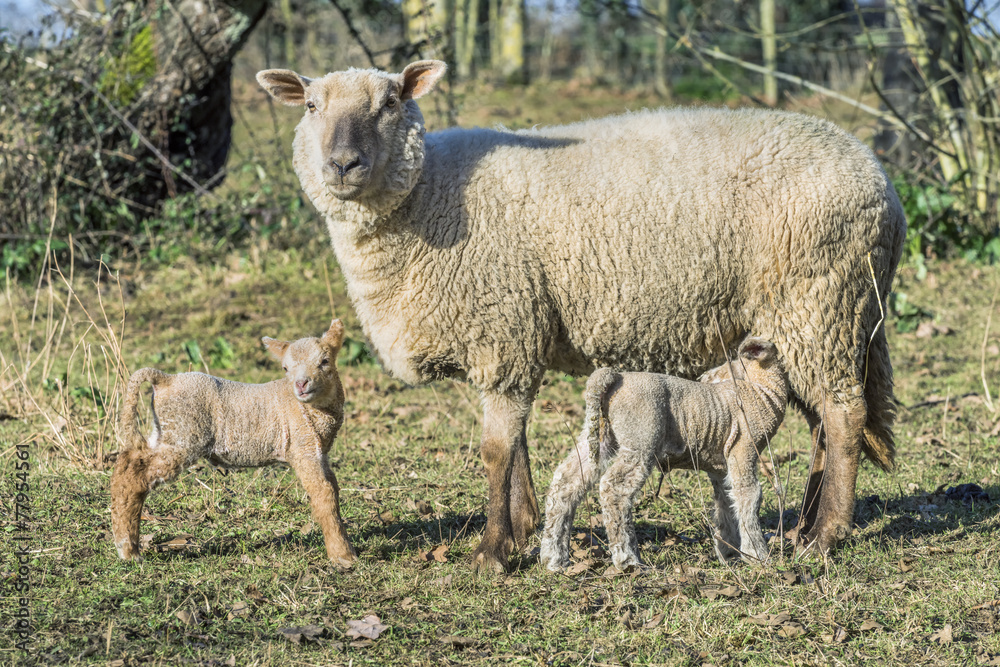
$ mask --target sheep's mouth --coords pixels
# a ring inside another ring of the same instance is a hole
[[[301,391],[296,390],[296,398],[300,401],[305,403],[311,401],[315,398],[317,393],[315,389],[310,389],[305,391]]]

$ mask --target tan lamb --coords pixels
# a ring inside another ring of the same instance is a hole
[[[127,561],[139,556],[140,515],[149,490],[172,479],[198,459],[207,458],[214,464],[229,467],[257,467],[278,462],[288,463],[294,470],[310,498],[314,518],[322,528],[328,557],[336,565],[348,567],[356,558],[339,511],[339,486],[326,456],[343,422],[344,393],[335,362],[344,338],[344,327],[338,318],[321,337],[287,342],[264,337],[263,344],[282,364],[286,377],[264,384],[244,384],[194,372],[171,375],[146,367],[133,374],[127,386],[121,418],[122,445],[111,480],[112,531],[119,556]],[[136,422],[140,387],[147,381],[154,387],[151,408],[154,426],[147,442],[139,433]]]
[[[620,568],[640,566],[632,509],[642,487],[655,465],[663,469],[693,469],[707,472],[712,482],[715,501],[715,551],[722,561],[741,556],[748,561],[766,561],[768,553],[758,518],[762,494],[757,472],[759,452],[775,434],[784,417],[790,387],[773,343],[753,336],[742,342],[731,373],[727,364],[707,372],[699,382],[653,373],[621,373],[605,367],[592,374],[586,386],[586,420],[576,448],[556,470],[546,501],[546,522],[541,544],[541,563],[554,572],[569,564],[569,538],[576,507],[600,475],[600,501],[613,563]]]

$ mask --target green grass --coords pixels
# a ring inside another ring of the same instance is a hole
[[[314,254],[284,251],[201,266],[185,265],[120,276],[124,296],[105,273],[98,290],[96,272],[76,273],[77,302],[59,280],[41,289],[11,284],[0,302],[0,328],[0,492],[6,513],[0,531],[13,532],[9,517],[16,443],[32,445],[31,500],[34,511],[31,574],[35,640],[29,659],[15,652],[8,634],[0,644],[0,663],[123,664],[253,665],[408,664],[749,664],[978,664],[1000,655],[1000,608],[979,606],[1000,599],[997,503],[965,505],[944,496],[946,488],[972,481],[1000,500],[995,415],[985,407],[979,364],[986,318],[1000,269],[931,262],[927,278],[905,268],[896,287],[952,332],[924,338],[889,327],[899,398],[899,472],[884,476],[865,464],[859,478],[855,536],[829,560],[797,562],[777,547],[768,568],[722,567],[715,559],[705,524],[712,498],[706,477],[681,472],[649,480],[637,513],[642,556],[654,568],[636,575],[607,576],[596,498],[580,509],[573,549],[595,565],[577,576],[551,575],[536,564],[537,539],[506,576],[474,576],[468,560],[483,531],[486,483],[478,453],[480,418],[475,390],[456,382],[409,388],[369,364],[341,367],[348,398],[346,423],[330,454],[342,488],[342,506],[361,560],[351,571],[338,571],[325,560],[321,533],[311,520],[307,500],[292,471],[279,468],[224,473],[199,464],[149,497],[142,531],[150,545],[143,563],[120,563],[110,542],[108,484],[120,385],[114,374],[114,342],[121,334],[122,302],[127,312],[120,356],[130,371],[151,363],[171,372],[195,368],[183,345],[194,339],[204,352],[219,335],[233,348],[232,368],[211,371],[245,381],[262,382],[280,375],[259,344],[260,336],[297,337],[321,332],[334,312],[345,318],[350,336],[361,338],[329,249],[317,247]],[[541,497],[582,422],[581,380],[550,374],[532,415],[529,436],[536,488]],[[808,433],[792,411],[772,445],[792,516],[797,511],[808,463]],[[347,637],[348,622],[375,613],[389,629],[372,642]],[[996,401],[1000,322],[995,322],[986,345],[986,374]],[[10,625],[14,565],[3,563],[3,624]],[[767,531],[778,530],[778,498],[768,489],[762,518]],[[286,639],[281,629],[318,625],[318,641]],[[426,558],[427,552],[446,544],[445,563]],[[766,620],[782,612],[790,618],[769,628]],[[951,642],[931,641],[948,624]],[[587,550],[592,518],[597,546]],[[106,402],[95,407],[93,388]]]

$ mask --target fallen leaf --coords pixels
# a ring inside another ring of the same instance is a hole
[[[660,613],[655,615],[643,625],[643,629],[654,629],[658,627],[663,621],[665,617],[665,613]]]
[[[567,576],[575,576],[592,569],[594,565],[593,561],[586,559],[587,560],[580,561],[567,568],[564,572]]]
[[[145,535],[141,535],[139,540],[140,544],[140,550],[148,550],[152,542],[154,536],[151,534],[147,534]]]
[[[900,569],[903,573],[913,571],[915,559],[911,557],[905,557],[900,559],[899,564]]]
[[[426,500],[415,500],[411,498],[404,501],[403,505],[404,509],[415,512],[423,517],[433,514],[433,508]]]
[[[793,571],[784,571],[779,573],[780,577],[785,584],[792,585],[799,583],[800,579],[799,575]]]
[[[947,644],[953,642],[953,633],[951,624],[946,624],[943,628],[931,634],[929,638],[932,643],[935,642],[941,644]]]
[[[401,601],[400,605],[403,610],[408,610],[414,608],[418,606],[414,601],[412,597],[406,597]]]
[[[183,624],[190,626],[195,626],[199,624],[199,620],[196,612],[192,612],[185,610],[180,610],[175,613],[175,615]]]
[[[802,624],[794,621],[789,621],[782,624],[779,628],[777,634],[778,634],[787,638],[794,638],[805,635],[807,631]]]
[[[683,597],[683,592],[681,588],[677,586],[670,586],[672,587],[663,588],[656,592],[656,597],[660,597],[668,599],[672,599],[676,597]]]
[[[736,598],[742,594],[742,590],[734,586],[728,586],[726,587],[717,589],[713,588],[706,588],[700,589],[703,595],[710,600],[714,600],[719,597]]]
[[[456,648],[461,649],[468,648],[476,645],[478,641],[472,638],[449,635],[440,637],[440,641],[445,644],[449,644]]]
[[[859,629],[860,632],[864,632],[872,630],[881,630],[885,628],[882,625],[872,619],[868,619],[864,621]]]
[[[845,629],[840,626],[836,626],[833,633],[822,635],[821,639],[826,643],[845,643],[849,637],[849,635]]]
[[[392,524],[395,520],[395,514],[391,511],[383,511],[377,515],[379,521],[384,525],[388,525]]]
[[[231,621],[235,618],[245,616],[250,613],[250,609],[248,603],[241,601],[232,605],[227,615],[227,621]]]
[[[977,610],[982,609],[995,608],[1000,607],[1000,599],[994,600],[971,607],[971,610]]]
[[[432,584],[441,588],[446,588],[450,586],[452,582],[453,578],[453,574],[448,574],[447,576],[433,580]]]
[[[320,626],[314,625],[308,625],[306,626],[298,626],[279,629],[278,632],[287,639],[296,644],[300,644],[303,640],[307,641],[318,642],[326,630]]]
[[[426,552],[421,552],[420,556],[420,560],[431,562],[438,562],[443,563],[448,561],[446,555],[450,547],[447,545],[441,544]]]
[[[353,639],[358,639],[362,637],[374,640],[378,638],[380,634],[389,628],[389,626],[382,624],[380,618],[376,615],[370,614],[359,620],[350,620],[346,623],[348,624],[347,636]]]

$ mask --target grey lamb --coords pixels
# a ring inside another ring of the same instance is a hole
[[[569,564],[569,537],[576,507],[600,475],[600,501],[614,565],[620,568],[640,565],[632,509],[642,487],[654,467],[705,470],[712,481],[715,501],[716,552],[722,561],[741,555],[746,560],[766,561],[768,554],[758,518],[762,495],[757,473],[759,451],[771,440],[783,420],[788,396],[788,380],[772,342],[752,337],[742,342],[731,373],[727,364],[710,371],[698,382],[653,373],[620,373],[606,367],[595,372],[587,382],[585,424],[576,447],[556,470],[546,501],[546,520],[541,546],[541,563],[554,572]]]

